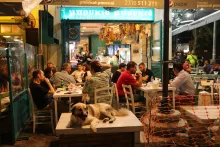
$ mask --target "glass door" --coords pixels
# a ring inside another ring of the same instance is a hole
[[[162,51],[163,53],[162,45],[162,20],[158,20],[160,21],[157,21],[153,23],[152,22],[151,33],[151,69],[154,74],[154,76],[161,79],[162,77]]]

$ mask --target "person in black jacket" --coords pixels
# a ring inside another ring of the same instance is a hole
[[[125,63],[121,63],[119,66],[118,70],[113,74],[112,78],[112,82],[115,83],[117,82],[119,77],[120,77],[121,73],[125,71],[126,69],[126,64]]]

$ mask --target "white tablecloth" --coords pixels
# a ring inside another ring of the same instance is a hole
[[[148,111],[148,107],[149,101],[154,97],[152,97],[148,94],[151,92],[155,93],[163,90],[163,88],[161,87],[155,88],[149,87],[145,86],[147,87],[141,87],[140,90],[144,92],[144,95],[146,99],[146,106]],[[168,90],[172,91],[173,97],[173,107],[175,110],[175,94],[176,88],[174,87],[168,87]],[[154,96],[156,96],[156,94],[151,94]]]
[[[58,121],[57,103],[57,100],[60,98],[69,98],[69,110],[71,110],[71,98],[74,97],[78,97],[82,96],[82,89],[76,89],[74,92],[68,93],[68,91],[55,91],[57,92],[53,95],[54,101],[54,105],[55,117],[56,125]]]

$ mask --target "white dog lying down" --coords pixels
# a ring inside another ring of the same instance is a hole
[[[87,105],[83,103],[78,103],[74,105],[73,105],[71,110],[72,112],[70,124],[70,127],[76,126],[80,126],[89,125],[90,123],[90,128],[91,128],[93,132],[97,132],[97,130],[96,126],[101,120],[104,122],[110,121],[108,122],[111,123],[112,123],[117,119],[113,116],[127,116],[128,114],[128,110],[123,108],[118,110],[115,110],[115,109],[111,107],[111,105],[103,103],[91,104]]]

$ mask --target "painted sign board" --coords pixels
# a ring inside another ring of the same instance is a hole
[[[79,6],[106,7],[122,7],[127,8],[131,7],[142,8],[163,8],[164,6],[164,0],[43,0],[45,1],[41,3],[46,3],[50,5],[64,5]],[[220,0],[170,0],[170,7],[174,9],[181,8],[186,9],[184,8],[191,9],[201,8],[208,9],[216,9],[220,8]]]
[[[118,21],[116,20],[137,21],[154,21],[154,17],[155,13],[153,8],[124,8],[109,10],[102,7],[61,7],[60,10],[60,15],[61,19],[78,20],[113,20]]]

